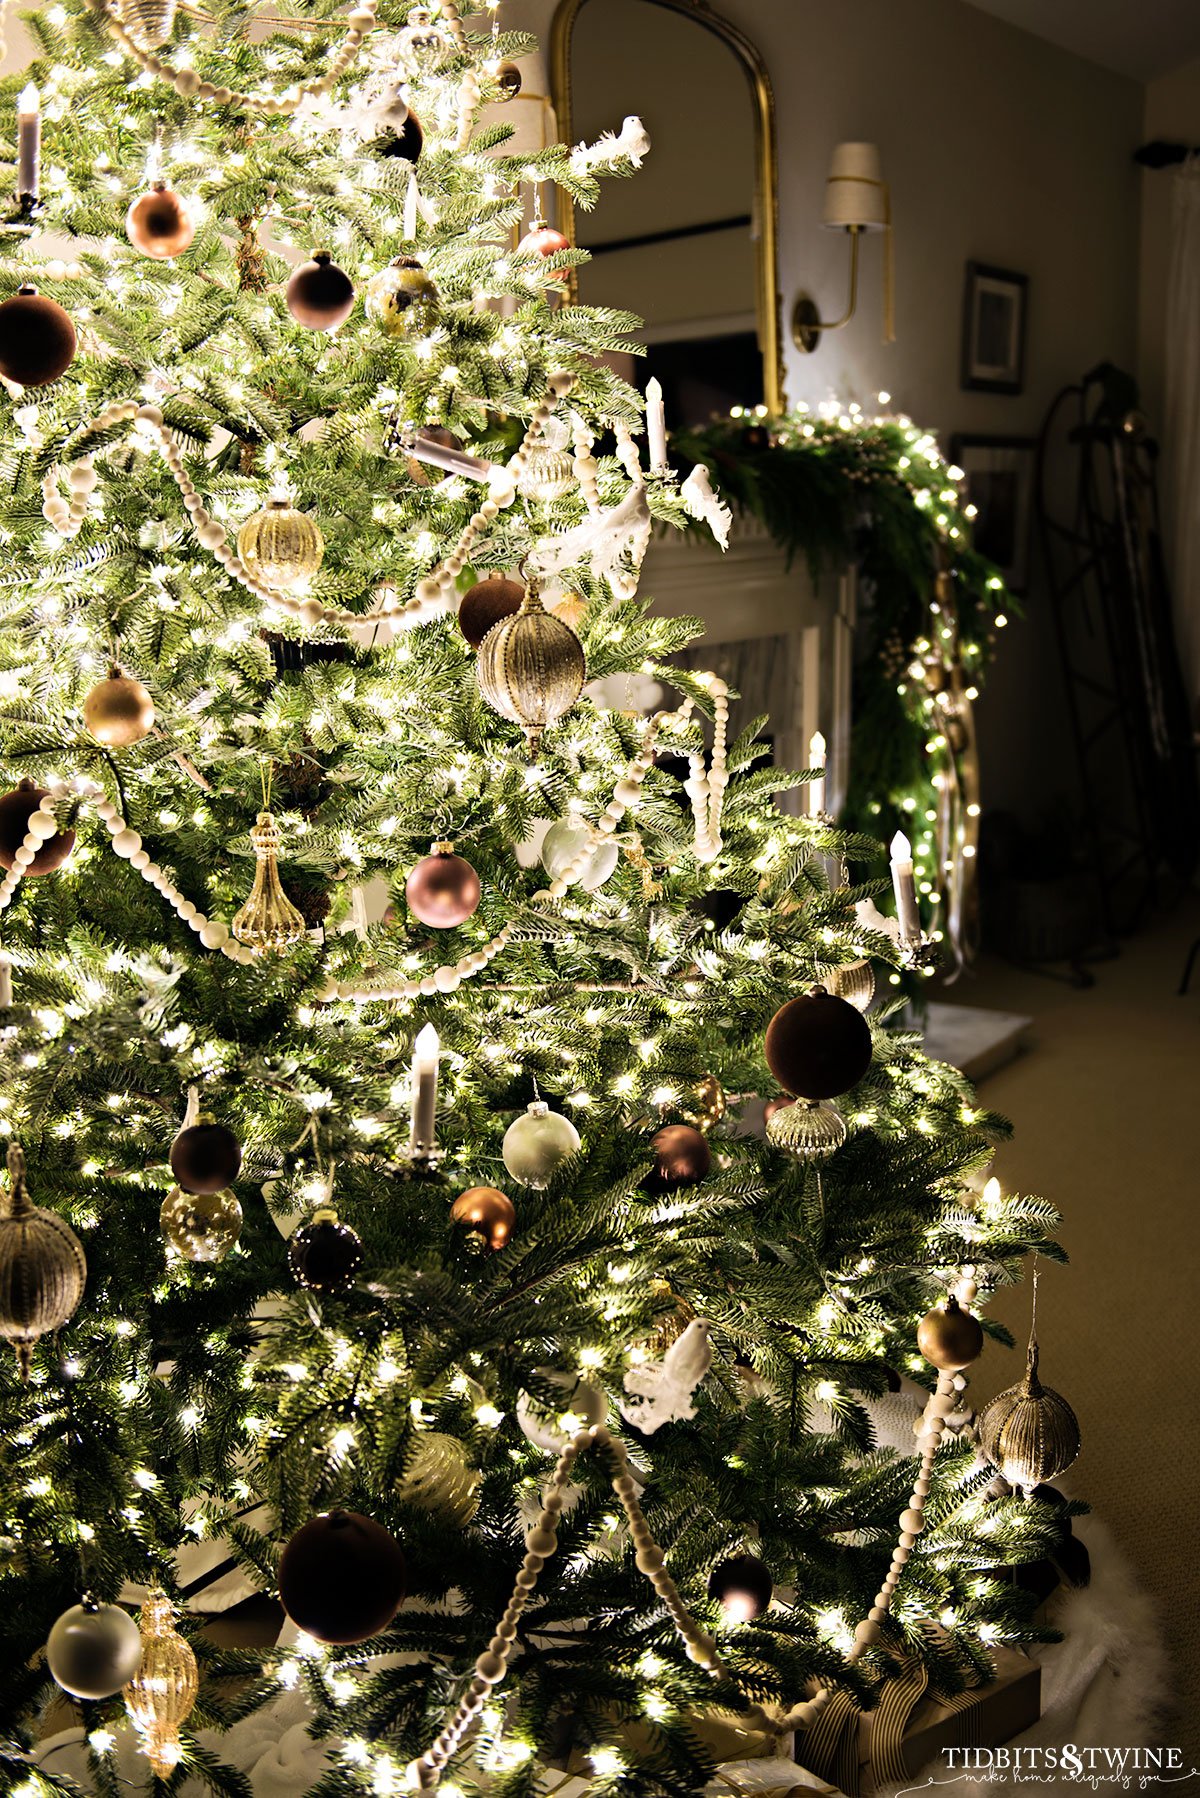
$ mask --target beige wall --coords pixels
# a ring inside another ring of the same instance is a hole
[[[1170,249],[1171,194],[1174,177],[1170,169],[1142,171],[1138,365],[1143,389],[1143,404],[1156,429],[1162,429],[1166,375],[1165,358],[1166,287]],[[1200,59],[1170,74],[1149,82],[1145,88],[1144,135],[1147,141],[1160,138],[1200,147]]]

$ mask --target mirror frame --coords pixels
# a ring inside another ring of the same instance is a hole
[[[755,206],[759,227],[755,250],[755,294],[759,344],[763,365],[763,395],[768,411],[775,416],[785,411],[780,294],[778,284],[778,160],[773,93],[767,68],[757,48],[738,27],[713,10],[706,0],[645,0],[684,17],[712,33],[734,52],[746,75],[750,90],[755,128]],[[550,44],[551,96],[560,139],[570,145],[573,135],[571,55],[574,29],[579,13],[588,0],[558,0],[551,27]],[[573,246],[576,240],[572,196],[560,189],[557,193],[560,228]]]

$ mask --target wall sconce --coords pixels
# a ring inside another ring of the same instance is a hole
[[[878,147],[872,144],[851,142],[835,146],[827,180],[822,223],[826,228],[845,230],[851,243],[848,305],[842,317],[830,322],[821,321],[815,302],[807,293],[798,294],[792,313],[792,339],[797,348],[807,353],[816,350],[823,332],[844,327],[854,316],[857,304],[860,236],[865,232],[884,232],[884,343],[894,342],[892,236],[889,189],[882,178]]]

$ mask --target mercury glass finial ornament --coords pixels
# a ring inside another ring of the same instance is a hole
[[[541,503],[549,503],[570,493],[578,483],[572,458],[567,449],[568,435],[566,426],[560,418],[546,421],[540,441],[534,443],[526,453],[523,467],[517,481],[518,490],[524,498]]]
[[[395,41],[397,54],[402,70],[413,79],[417,79],[439,67],[453,52],[454,46],[445,31],[434,21],[429,7],[420,4],[411,9],[406,26],[398,33]]]
[[[153,50],[165,44],[171,38],[176,12],[176,0],[120,0],[121,17],[129,33],[143,48]]]
[[[181,1760],[179,1730],[195,1706],[199,1685],[197,1662],[190,1646],[175,1629],[173,1605],[161,1589],[152,1588],[138,1616],[142,1639],[141,1664],[124,1691],[126,1709],[142,1738],[142,1745],[158,1778],[167,1779]]]
[[[22,1379],[28,1380],[34,1346],[40,1337],[63,1326],[74,1313],[83,1294],[87,1270],[83,1248],[71,1227],[58,1215],[33,1205],[26,1190],[24,1156],[18,1144],[9,1146],[7,1161],[10,1183],[5,1213],[0,1219],[0,1336],[14,1344]]]
[[[794,1102],[775,1111],[767,1123],[766,1134],[770,1142],[801,1160],[822,1159],[834,1153],[846,1139],[847,1125],[834,1105],[824,1100],[816,1101],[797,1098]]]
[[[231,927],[235,938],[258,954],[281,952],[305,937],[306,927],[303,916],[287,897],[280,882],[277,859],[281,836],[273,814],[262,810],[250,832],[258,862],[253,888],[245,904],[234,916]]]
[[[1081,1450],[1081,1434],[1074,1410],[1060,1394],[1042,1385],[1039,1375],[1039,1347],[1036,1335],[1037,1273],[1034,1269],[1034,1307],[1024,1380],[995,1396],[979,1415],[979,1438],[982,1452],[1009,1484],[1029,1494],[1039,1484],[1056,1478],[1071,1466]]]
[[[875,992],[875,980],[870,960],[864,959],[848,965],[833,969],[826,977],[823,983],[828,992],[845,1000],[863,1013],[868,1010]]]

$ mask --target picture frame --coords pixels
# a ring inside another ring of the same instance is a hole
[[[1021,273],[973,261],[967,261],[964,291],[960,383],[963,389],[1018,395],[1023,389],[1029,277]]]
[[[977,509],[972,528],[973,547],[997,566],[1010,591],[1018,596],[1028,591],[1037,439],[1027,436],[958,434],[950,442],[950,461],[964,472],[964,499]]]

